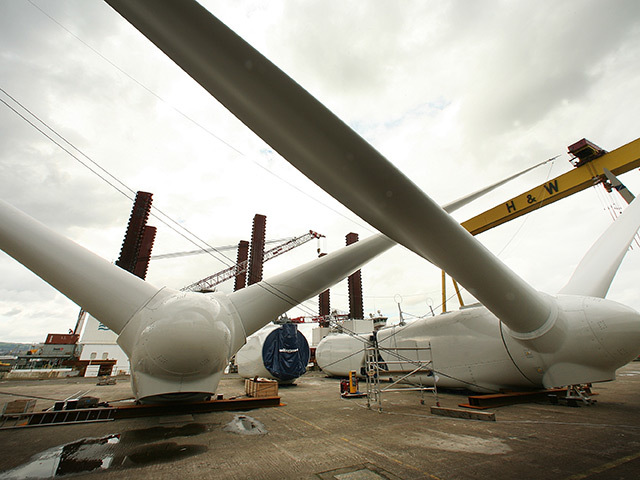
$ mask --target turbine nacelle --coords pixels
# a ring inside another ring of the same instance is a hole
[[[561,295],[557,297],[546,296],[553,314],[541,329],[529,336],[511,331],[483,306],[471,307],[430,318],[417,320],[404,326],[392,326],[378,330],[377,337],[383,361],[395,362],[398,355],[415,359],[423,358],[409,348],[431,346],[438,385],[449,388],[464,388],[482,392],[493,392],[503,389],[535,389],[614,380],[616,370],[635,358],[640,352],[640,313],[626,306],[613,301],[583,296]],[[324,338],[317,347],[316,358],[320,367],[328,374],[343,376],[354,370],[360,373],[365,361],[364,348],[371,335],[334,334]],[[412,378],[411,382],[431,384],[433,376],[419,375]],[[394,351],[394,347],[402,347],[410,350]],[[412,370],[416,365],[407,365],[403,369]]]

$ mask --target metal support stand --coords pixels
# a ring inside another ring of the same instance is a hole
[[[577,406],[577,402],[581,402],[586,405],[593,405],[596,401],[591,398],[591,390],[589,385],[577,384],[579,385],[570,385],[567,387],[566,394],[564,398],[568,406]]]

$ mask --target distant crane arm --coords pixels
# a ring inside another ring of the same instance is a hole
[[[181,289],[183,291],[192,291],[197,292],[209,290],[221,283],[247,271],[248,267],[248,259],[225,269],[212,275],[191,284]],[[265,262],[304,244],[313,239],[318,239],[325,236],[309,229],[309,232],[301,236],[292,238],[288,241],[265,252],[263,262]]]

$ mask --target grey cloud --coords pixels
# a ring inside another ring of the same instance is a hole
[[[463,32],[461,41],[471,41],[471,36],[476,36],[478,45],[477,57],[468,59],[473,68],[467,71],[464,114],[471,128],[477,129],[483,135],[498,134],[505,130],[533,125],[567,102],[580,101],[606,72],[595,73],[599,64],[606,61],[625,45],[639,45],[640,10],[637,2],[555,2],[539,3],[533,12],[526,4],[507,2],[499,7],[481,12],[476,24]]]
[[[12,308],[6,312],[0,313],[0,315],[11,317],[21,314],[19,313],[22,313],[22,309],[18,308]]]

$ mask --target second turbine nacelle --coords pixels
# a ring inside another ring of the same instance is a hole
[[[201,294],[179,292],[165,288],[159,291],[127,324],[118,338],[118,342],[130,359],[134,394],[143,401],[154,401],[179,397],[192,400],[203,399],[215,393],[219,380],[231,357],[244,343],[246,338],[243,325],[232,303],[223,293]]]
[[[422,351],[401,350],[395,348],[425,348],[430,345],[434,368],[439,386],[450,388],[463,388],[485,392],[517,388],[523,389],[540,388],[613,380],[617,369],[634,359],[640,352],[640,313],[616,302],[597,298],[570,296],[548,297],[555,306],[555,313],[542,332],[528,338],[522,335],[514,335],[490,312],[482,306],[473,306],[433,318],[417,320],[405,326],[394,326],[378,331],[377,336],[382,361],[389,362],[387,368],[397,370],[398,355],[411,360],[429,360]],[[319,366],[330,375],[346,376],[350,370],[360,371],[364,363],[364,347],[367,336],[354,337],[343,334],[327,336],[318,346],[316,356]],[[434,377],[430,375],[416,375],[411,378],[411,382],[431,384]],[[403,370],[408,372],[416,366],[401,364]]]

